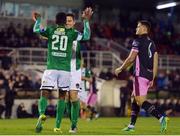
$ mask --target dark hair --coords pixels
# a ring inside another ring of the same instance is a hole
[[[66,14],[63,12],[59,12],[58,14],[57,12],[56,19],[56,24],[61,25],[65,25],[66,23]]]
[[[75,15],[72,13],[67,13],[66,16],[69,16],[73,18],[74,21],[75,19]]]
[[[139,23],[140,23],[146,27],[147,29],[148,35],[150,33],[151,29],[151,23],[149,21],[145,20],[140,20]]]

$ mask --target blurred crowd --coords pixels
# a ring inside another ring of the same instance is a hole
[[[173,91],[178,90],[179,92],[180,88],[180,70],[178,69],[179,70],[169,71],[170,70],[164,71],[159,71],[159,72],[157,76],[157,80],[156,84],[157,90],[167,90],[165,91],[171,90],[171,91],[175,90]]]
[[[180,70],[178,69],[176,70],[159,70],[157,77],[155,81],[154,88],[157,92],[163,90],[163,91],[172,92],[177,93],[175,92],[180,92]],[[129,78],[130,78],[132,74],[131,70],[129,71],[123,71],[117,78],[114,74],[114,72],[109,69],[103,69],[99,74],[99,78],[106,80],[111,80],[115,78],[115,79],[122,80],[129,80]]]
[[[30,111],[28,111],[26,106],[25,103],[21,102],[18,106],[16,112],[17,118],[28,118],[35,117],[39,117],[38,105],[38,101],[35,101],[30,107]],[[47,104],[46,112],[45,112],[47,116],[54,117],[55,117],[56,109],[56,105],[54,103],[53,99],[49,99],[48,106]]]
[[[21,94],[25,94],[29,91],[32,91],[39,90],[40,84],[40,79],[32,80],[31,75],[29,75],[24,72],[20,70],[13,69],[13,67],[12,67],[8,70],[0,69],[0,118],[2,114],[5,110],[5,116],[6,118],[10,118],[12,111],[12,107],[14,104],[14,99],[18,97],[17,96]]]
[[[180,53],[180,23],[179,25],[180,18],[178,17],[173,17],[172,14],[165,15],[163,14],[159,16],[151,13],[148,14],[144,13],[132,13],[134,12],[128,13],[129,12],[125,13],[119,14],[117,19],[113,19],[111,18],[115,16],[110,16],[109,18],[105,17],[107,21],[102,21],[96,22],[92,24],[92,33],[94,37],[106,38],[107,39],[116,41],[127,48],[131,47],[132,40],[135,38],[135,34],[137,23],[138,20],[145,19],[151,22],[152,27],[151,32],[151,37],[155,42],[157,46],[158,50],[161,54],[175,54],[179,55]]]
[[[29,26],[26,24],[23,25],[20,23],[17,24],[12,22],[9,22],[9,24],[7,23],[6,25],[2,26],[1,25],[0,33],[1,37],[0,38],[0,47],[10,47],[14,48],[31,47],[46,47],[46,40],[45,42],[39,38],[36,34],[33,33],[33,25]]]
[[[103,50],[108,48],[99,45],[92,39],[95,37],[104,38],[106,39],[115,41],[127,48],[130,49],[133,40],[135,35],[135,31],[137,23],[138,20],[144,18],[148,19],[152,24],[152,31],[151,36],[152,38],[155,42],[157,46],[158,51],[162,54],[180,54],[180,30],[179,19],[178,17],[175,21],[170,16],[162,19],[156,17],[151,14],[148,16],[146,15],[145,17],[141,14],[135,15],[129,13],[126,14],[120,14],[116,20],[108,19],[110,20],[101,20],[97,21],[97,20],[91,22],[92,36],[91,40],[89,42],[85,42],[81,43],[82,45],[82,50]],[[28,25],[20,23],[14,23],[10,22],[5,25],[0,27],[0,35],[1,33],[0,42],[0,47],[12,47],[16,48],[21,47],[46,47],[46,40],[44,40],[32,32],[33,25]],[[78,30],[81,30],[81,26],[80,24],[76,26]]]

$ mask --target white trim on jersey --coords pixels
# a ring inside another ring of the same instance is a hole
[[[71,65],[71,71],[76,71],[76,53],[78,41],[73,41],[72,52]]]
[[[76,40],[78,41],[82,40],[83,35],[79,32]]]

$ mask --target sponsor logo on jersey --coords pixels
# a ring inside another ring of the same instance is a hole
[[[52,52],[52,56],[59,57],[66,57],[67,56],[66,53],[60,52]]]
[[[54,34],[61,35],[65,35],[65,28],[57,28],[55,32],[54,30]]]

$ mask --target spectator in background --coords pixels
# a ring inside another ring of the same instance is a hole
[[[6,106],[5,113],[5,118],[9,119],[10,117],[11,119],[12,110],[13,104],[14,106],[14,101],[16,93],[14,87],[14,81],[10,80],[8,82],[8,87],[6,91],[5,102]]]
[[[128,91],[129,91],[127,87],[121,87],[120,90],[120,116],[123,116],[121,117],[125,116],[125,111],[126,103],[128,99]]]
[[[38,107],[38,101],[34,101],[36,102],[32,104],[31,108],[32,116],[34,117],[38,117],[39,116]]]
[[[112,80],[114,76],[112,73],[111,69],[109,68],[106,74],[106,80]]]
[[[102,69],[99,75],[99,78],[104,79],[105,81],[106,77],[106,73],[107,71],[104,67],[103,71]]]
[[[5,86],[6,82],[5,84],[6,80],[2,72],[0,70],[0,118],[2,118],[2,113],[4,112],[5,108],[5,100],[6,90]]]
[[[130,98],[129,98],[131,93],[133,89],[133,78],[134,77],[130,76],[127,82],[127,85],[125,87],[121,87],[120,90],[120,101],[121,105],[120,110],[120,116],[125,116],[125,109],[127,102]]]
[[[180,88],[180,70],[176,70],[175,72],[174,70],[174,75],[172,81],[173,79],[172,84],[172,85],[175,90],[179,90]]]
[[[38,91],[41,85],[41,79],[40,78],[36,79],[36,81],[34,83],[33,87],[36,92],[37,89]]]
[[[180,116],[180,98],[175,105],[175,116]]]
[[[17,109],[17,117],[20,118],[28,118],[33,117],[32,114],[28,113],[26,109],[25,110],[25,106],[24,103],[20,103]]]
[[[164,89],[165,84],[165,80],[166,76],[165,78],[165,73],[162,72],[158,74],[157,79],[157,89],[159,90]]]
[[[54,105],[53,100],[54,99],[49,99],[49,104],[46,109],[46,114],[45,112],[46,115],[51,117],[55,117],[56,106]]]

